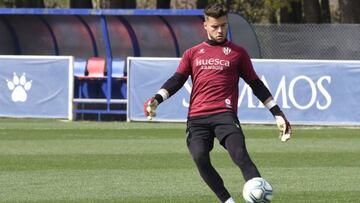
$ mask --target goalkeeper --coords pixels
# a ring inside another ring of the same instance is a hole
[[[168,79],[154,96],[145,102],[144,107],[145,115],[150,119],[156,115],[156,110],[157,106],[177,92],[191,75],[193,86],[191,94],[187,125],[187,146],[197,167],[202,178],[222,202],[233,203],[233,199],[225,187],[222,179],[211,163],[209,154],[213,147],[215,137],[219,140],[220,144],[226,149],[234,162],[240,169],[246,182],[254,177],[261,177],[257,168],[250,158],[246,148],[244,135],[237,117],[238,91],[238,84],[240,76],[251,87],[254,93],[259,99],[270,111],[274,117],[280,130],[280,137],[281,141],[286,141],[290,139],[291,131],[291,127],[284,114],[274,100],[268,89],[259,78],[254,70],[248,53],[241,47],[227,40],[227,34],[228,28],[227,15],[228,11],[225,5],[220,3],[212,3],[207,6],[204,11],[204,27],[208,37],[207,41],[201,43],[185,51],[175,74]]]

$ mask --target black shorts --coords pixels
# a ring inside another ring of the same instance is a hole
[[[243,137],[244,136],[238,119],[236,114],[232,112],[224,112],[220,113],[214,114],[213,115],[189,118],[187,122],[187,145],[196,140],[201,139],[202,141],[207,143],[211,150],[213,147],[214,138],[216,137],[219,141],[221,145],[225,147],[224,142],[226,137],[232,134],[236,134]]]

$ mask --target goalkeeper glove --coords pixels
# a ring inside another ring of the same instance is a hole
[[[283,113],[281,111],[275,115],[275,119],[278,127],[280,131],[279,139],[283,142],[285,142],[290,139],[292,131],[291,128],[289,121],[288,121]]]
[[[153,97],[149,99],[144,103],[144,112],[146,117],[147,115],[148,120],[152,120],[152,118],[156,116],[156,109],[159,104],[157,100]]]

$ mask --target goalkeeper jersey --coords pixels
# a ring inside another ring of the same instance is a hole
[[[204,116],[227,111],[237,112],[238,96],[238,87],[239,77],[243,78],[247,82],[252,81],[259,78],[254,70],[248,54],[245,49],[229,41],[227,41],[220,45],[211,45],[206,42],[204,42],[185,51],[176,72],[185,76],[191,76],[192,82],[192,90],[190,98],[190,103],[188,117],[200,116]]]

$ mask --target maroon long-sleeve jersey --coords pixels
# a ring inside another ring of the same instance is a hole
[[[188,116],[190,117],[208,115],[228,111],[237,112],[238,96],[238,87],[239,77],[243,78],[247,82],[252,81],[259,78],[254,70],[248,54],[245,49],[229,41],[221,45],[211,45],[205,42],[191,48],[185,51],[176,72],[186,76],[191,76],[193,85],[190,100],[190,104]]]

